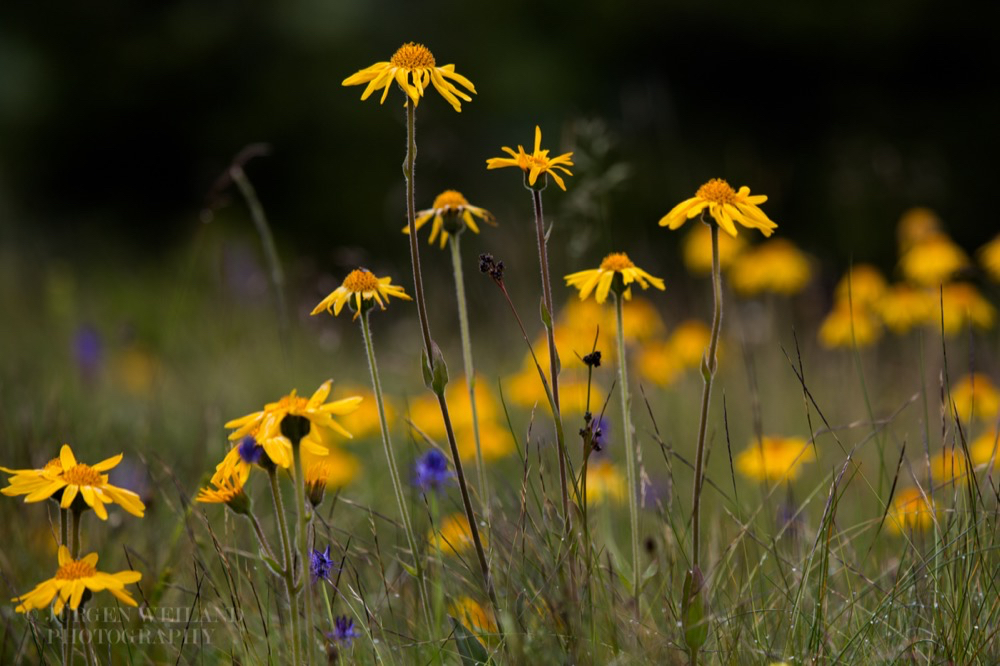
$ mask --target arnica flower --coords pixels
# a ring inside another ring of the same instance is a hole
[[[696,320],[686,320],[677,325],[667,341],[675,357],[684,368],[699,368],[705,349],[709,346],[711,331],[706,323]]]
[[[689,272],[695,275],[701,276],[710,275],[712,268],[712,255],[711,230],[708,225],[700,224],[694,226],[684,239],[682,243],[682,253],[684,265]],[[727,234],[719,236],[719,253],[720,269],[724,271],[730,266],[735,258],[747,245],[746,240],[739,236],[734,237]]]
[[[664,281],[660,278],[656,278],[634,264],[625,253],[611,253],[604,258],[599,268],[576,272],[565,276],[566,285],[579,289],[581,300],[585,300],[591,292],[595,290],[595,300],[599,303],[604,303],[610,291],[617,275],[620,277],[625,299],[631,299],[631,289],[630,285],[634,282],[639,284],[643,289],[647,289],[651,285],[660,290],[665,290]]]
[[[876,305],[884,296],[888,287],[886,280],[878,269],[868,264],[858,264],[851,267],[850,271],[842,277],[835,288],[834,295],[835,300],[842,302],[852,302],[856,305],[871,307]]]
[[[1000,413],[1000,391],[988,375],[981,373],[973,373],[964,376],[954,383],[951,390],[951,398],[954,404],[959,419],[965,424],[978,420],[988,423],[994,423]]]
[[[467,519],[464,513],[455,513],[442,518],[439,530],[430,530],[428,537],[429,542],[434,545],[447,555],[460,555],[470,550],[474,545],[471,530]],[[480,533],[484,549],[487,545],[487,539],[485,533]]]
[[[345,616],[337,616],[334,621],[334,631],[326,633],[325,636],[330,642],[342,644],[345,648],[350,648],[353,639],[362,637],[360,633],[355,626],[353,619]]]
[[[644,380],[651,382],[661,387],[667,387],[674,383],[683,373],[684,367],[676,355],[674,349],[668,341],[652,341],[641,346],[636,357],[637,368],[640,375]]]
[[[376,90],[383,89],[380,104],[384,102],[393,83],[397,83],[416,106],[430,83],[452,105],[456,112],[461,112],[461,100],[468,102],[472,99],[454,84],[457,83],[470,92],[476,94],[475,88],[471,81],[456,72],[453,64],[438,67],[431,51],[421,44],[410,42],[401,46],[394,54],[388,62],[378,62],[350,76],[342,82],[343,87],[368,83],[361,97],[364,101]]]
[[[929,501],[919,489],[911,487],[900,490],[896,495],[888,514],[887,522],[890,530],[895,533],[899,534],[905,531],[923,531],[932,527],[934,520],[935,508],[932,501]]]
[[[940,309],[935,311],[939,313],[935,319],[941,327],[946,336],[951,336],[961,332],[970,326],[983,330],[987,330],[993,327],[996,319],[996,309],[973,285],[966,283],[952,283],[943,286],[939,301]],[[943,324],[939,318],[943,317]]]
[[[305,490],[307,498],[314,508],[318,506],[322,503],[329,480],[333,472],[333,465],[325,459],[320,459],[310,463],[305,469]]]
[[[460,596],[451,603],[448,610],[449,614],[464,625],[482,633],[492,634],[497,633],[498,629],[493,615],[490,611],[468,596]]]
[[[471,205],[460,192],[453,190],[446,190],[436,197],[431,208],[416,212],[415,227],[418,230],[433,218],[433,222],[428,242],[432,245],[440,235],[440,247],[444,249],[450,233],[457,233],[466,227],[478,235],[479,229],[475,220],[477,218],[488,224],[495,225],[494,215],[485,209]],[[410,234],[408,225],[402,228],[403,234]]]
[[[978,250],[977,254],[981,264],[989,276],[995,281],[1000,282],[1000,235],[998,235]]]
[[[331,572],[336,566],[330,556],[330,545],[327,545],[324,552],[314,549],[310,552],[310,563],[309,563],[311,579],[314,584],[321,579],[328,580]]]
[[[77,497],[82,498],[83,503],[76,506],[83,508],[90,507],[101,520],[107,520],[106,504],[117,503],[134,516],[143,517],[145,508],[137,493],[109,484],[107,474],[102,474],[118,465],[122,458],[122,453],[104,460],[92,466],[78,462],[68,444],[64,444],[60,451],[58,468],[51,461],[35,475],[31,470],[14,470],[15,475],[11,480],[11,485],[3,489],[3,493],[10,496],[25,494],[25,503],[43,501],[61,492],[59,501],[62,508],[70,508]]]
[[[213,485],[220,485],[221,480],[231,477],[237,478],[241,484],[245,484],[254,465],[266,468],[270,465],[277,464],[271,456],[272,452],[279,460],[284,458],[290,448],[290,443],[278,430],[275,424],[271,423],[271,432],[266,433],[259,427],[250,434],[243,436],[237,444],[231,448],[217,466],[211,481]]]
[[[935,320],[936,300],[931,292],[921,288],[917,288],[904,284],[897,284],[889,287],[875,307],[883,322],[890,331],[897,335],[902,335],[917,327],[930,323]]]
[[[446,433],[436,397],[428,392],[417,397],[409,403],[408,419],[418,428],[430,438],[436,439],[445,437]],[[467,383],[464,376],[454,381],[450,381],[446,388],[445,397],[452,411],[452,426],[456,431],[472,429],[471,402]],[[481,423],[498,418],[500,414],[499,402],[494,393],[490,388],[491,383],[487,377],[477,374],[474,383],[478,418]]]
[[[363,312],[365,307],[373,307],[376,301],[381,309],[385,311],[389,296],[406,300],[413,300],[405,292],[401,286],[391,284],[392,278],[388,277],[379,278],[365,268],[361,268],[351,271],[340,286],[333,291],[314,308],[310,315],[315,315],[325,310],[331,313],[335,316],[339,315],[345,304],[350,304],[350,308],[355,312],[354,320]]]
[[[312,479],[316,486],[317,492],[320,479],[325,475],[325,488],[330,491],[342,488],[358,478],[363,471],[361,461],[338,445],[332,432],[328,430],[313,428],[303,440],[302,461],[305,469],[307,485]],[[320,448],[326,450],[325,454],[315,454]]]
[[[565,183],[557,171],[569,176],[573,175],[567,167],[573,166],[572,158],[573,152],[566,153],[552,158],[548,158],[549,150],[541,150],[541,132],[540,127],[536,126],[534,149],[533,154],[527,154],[524,150],[523,146],[519,145],[517,152],[507,146],[501,147],[511,158],[498,157],[487,159],[487,170],[509,167],[516,167],[521,169],[524,174],[529,187],[535,188],[540,175],[551,176],[562,190],[566,191]],[[540,186],[542,189],[545,185],[544,178]]]
[[[586,487],[586,499],[589,504],[598,504],[603,502],[616,503],[625,502],[627,490],[626,480],[619,469],[607,459],[592,460],[587,466]]]
[[[931,477],[935,486],[957,482],[966,482],[970,477],[969,465],[964,452],[960,445],[956,444],[955,446],[947,446],[930,457],[930,469]]]
[[[0,490],[1,493],[7,496],[14,496],[29,495],[46,486],[55,478],[62,473],[61,459],[57,457],[48,461],[45,466],[39,469],[11,469],[0,466],[0,471],[12,475],[8,480],[9,485]],[[53,495],[53,499],[61,499],[61,493],[57,492]]]
[[[238,473],[227,476],[214,476],[211,482],[213,488],[201,488],[195,500],[201,503],[220,503],[225,504],[236,514],[249,514],[251,502],[244,489],[244,481]]]
[[[850,303],[843,300],[834,304],[833,308],[821,324],[818,335],[820,343],[826,348],[850,348],[856,344],[859,348],[869,346],[878,340],[881,335],[881,322],[867,307],[856,303],[852,309]]]
[[[355,385],[338,384],[334,391],[334,396],[339,397],[361,396],[362,400],[357,409],[349,414],[342,415],[339,420],[340,424],[354,435],[354,440],[360,440],[370,435],[378,434],[380,430],[380,423],[376,401],[370,387],[367,388]],[[384,396],[384,403],[387,421],[392,424],[396,418],[397,410],[394,399],[390,396]]]
[[[700,187],[694,196],[678,204],[659,221],[659,226],[667,226],[672,230],[676,230],[688,220],[697,217],[706,209],[719,226],[731,236],[736,237],[738,232],[734,222],[738,222],[745,227],[758,229],[766,237],[770,236],[777,227],[758,206],[768,200],[765,195],[750,195],[749,187],[743,186],[737,192],[723,179],[712,179]]]
[[[430,490],[441,491],[455,475],[448,467],[447,457],[437,449],[429,449],[426,453],[418,458],[415,465],[415,475],[414,484],[423,492]]]
[[[904,254],[914,245],[934,236],[941,234],[942,224],[941,220],[933,210],[925,207],[913,207],[904,212],[897,225],[897,241],[900,255]]]
[[[998,450],[998,435],[998,431],[994,429],[981,434],[969,447],[970,456],[975,466],[986,465],[992,463],[995,465],[1000,456],[1000,450]]]
[[[786,438],[780,437],[765,436],[759,441],[755,440],[735,458],[734,465],[739,472],[748,478],[759,481],[791,481],[798,477],[804,463],[815,461],[815,453],[808,443],[801,438],[791,437]]]
[[[753,296],[768,292],[789,296],[799,293],[808,283],[811,278],[812,272],[808,257],[790,241],[783,239],[774,239],[752,247],[737,256],[729,270],[729,281],[735,292],[745,296]]]
[[[936,287],[947,282],[961,271],[969,267],[970,260],[963,250],[944,234],[936,234],[922,240],[911,246],[900,259],[900,269],[905,279],[919,286]]]
[[[45,608],[56,598],[53,612],[58,615],[67,603],[73,611],[78,609],[86,592],[108,590],[122,603],[134,607],[138,605],[125,589],[125,585],[138,582],[142,577],[140,572],[128,570],[112,574],[100,572],[96,568],[99,556],[93,552],[78,560],[74,560],[65,546],[59,546],[58,559],[59,568],[54,577],[39,584],[32,591],[11,600],[19,604],[15,610],[20,613]]]

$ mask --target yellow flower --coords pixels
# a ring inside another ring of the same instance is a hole
[[[586,480],[586,499],[589,504],[597,504],[606,501],[616,503],[621,503],[626,499],[627,493],[626,481],[619,469],[608,460],[593,460],[588,464]]]
[[[988,464],[992,461],[995,465],[1000,456],[1000,450],[998,450],[998,437],[1000,437],[997,430],[992,430],[984,433],[977,438],[970,446],[970,456],[975,466],[979,466]]]
[[[749,187],[743,186],[736,192],[724,179],[712,179],[699,188],[695,196],[680,203],[659,221],[659,226],[667,226],[672,230],[679,228],[689,219],[696,217],[707,208],[709,213],[723,230],[735,238],[738,233],[734,222],[738,222],[745,227],[758,229],[766,237],[770,236],[777,227],[758,206],[768,200],[765,195],[750,195]]]
[[[475,547],[472,534],[465,514],[456,513],[442,518],[439,530],[429,530],[428,540],[431,544],[441,549],[442,553],[449,555],[459,555]],[[484,532],[479,533],[485,549],[487,545],[487,540]]]
[[[384,88],[380,103],[384,103],[392,84],[396,82],[417,106],[428,85],[432,84],[457,112],[461,111],[460,99],[467,102],[472,101],[470,97],[451,82],[456,82],[475,95],[475,88],[471,81],[457,73],[453,64],[438,67],[432,53],[424,45],[410,42],[401,46],[394,54],[388,62],[378,62],[350,76],[342,82],[343,87],[368,83],[360,99],[365,100],[376,90]]]
[[[690,232],[684,238],[682,246],[684,266],[694,275],[707,275],[711,273],[712,265],[711,231],[709,226],[704,224],[694,225]],[[719,257],[721,270],[726,270],[735,258],[746,246],[745,238],[726,234],[719,237]]]
[[[138,582],[142,577],[140,572],[128,570],[112,574],[104,573],[97,570],[98,555],[92,552],[79,560],[73,560],[66,546],[60,546],[58,553],[59,568],[54,577],[39,584],[32,591],[11,600],[19,604],[15,610],[19,613],[45,608],[56,598],[53,611],[56,615],[60,614],[67,603],[74,612],[79,608],[85,591],[90,590],[94,592],[108,590],[122,603],[134,607],[138,605],[125,589],[125,585]]]
[[[979,292],[973,285],[966,283],[953,283],[942,286],[940,306],[943,311],[943,324],[942,328],[946,337],[959,333],[968,325],[985,330],[992,328],[996,318],[996,310]]]
[[[700,368],[701,361],[710,341],[711,332],[709,327],[703,322],[696,320],[686,320],[676,326],[668,341],[674,355],[684,368]]]
[[[662,279],[654,277],[634,264],[625,253],[613,253],[606,256],[598,269],[581,271],[565,276],[567,285],[577,288],[580,293],[580,299],[584,300],[596,287],[595,298],[598,303],[603,303],[606,299],[616,276],[620,274],[626,300],[631,298],[631,283],[637,282],[643,289],[647,289],[651,285],[661,290],[665,289],[664,283]]]
[[[790,481],[796,479],[803,463],[815,461],[815,453],[805,440],[793,437],[788,438],[764,436],[761,441],[752,441],[748,447],[736,457],[734,463],[737,470],[744,475],[754,480],[763,481],[779,480]]]
[[[994,423],[1000,413],[1000,392],[989,376],[982,373],[974,373],[963,376],[952,386],[951,395],[956,411],[964,426],[975,419],[988,423]]]
[[[346,429],[358,440],[380,432],[380,422],[377,403],[371,389],[355,385],[338,384],[332,394],[337,398],[345,398],[353,396],[360,396],[362,400],[355,411],[342,415],[339,419],[340,424]],[[393,423],[397,413],[395,400],[389,396],[384,396],[384,405],[386,413],[387,422]],[[327,433],[322,433],[320,444],[330,446],[336,443]]]
[[[821,324],[819,331],[819,340],[823,346],[829,348],[842,347],[849,348],[856,344],[858,348],[869,346],[878,340],[881,335],[881,323],[867,307],[854,303],[853,311],[848,302],[842,301],[834,304],[833,308]]]
[[[1000,282],[1000,235],[998,235],[978,250],[977,254],[983,267],[993,280]]]
[[[423,393],[409,403],[408,419],[431,439],[443,438],[446,434],[437,398],[429,393]],[[469,429],[471,432],[472,422],[471,405],[468,387],[464,377],[450,383],[446,386],[445,397],[450,407],[452,425],[455,431]],[[498,401],[490,388],[490,383],[483,375],[476,375],[475,384],[477,415],[481,423],[489,421],[497,417],[498,411]]]
[[[101,520],[107,520],[106,504],[117,503],[134,516],[143,517],[145,508],[137,493],[108,484],[108,474],[101,474],[113,468],[122,460],[122,454],[103,460],[93,466],[77,462],[69,444],[64,444],[60,451],[58,468],[51,460],[43,470],[17,470],[8,487],[3,489],[3,493],[10,496],[26,494],[25,502],[30,503],[45,500],[61,492],[59,500],[61,508],[70,508],[76,498],[81,497],[86,506],[90,507]]]
[[[888,286],[886,281],[879,270],[870,264],[857,264],[839,281],[835,289],[834,296],[837,301],[845,302],[852,301],[855,305],[868,306],[875,306],[885,294]]]
[[[460,596],[449,605],[449,614],[464,625],[480,632],[492,634],[497,633],[498,629],[493,614],[468,596]]]
[[[930,470],[932,479],[935,485],[943,483],[949,483],[955,481],[965,481],[969,474],[969,466],[963,450],[960,445],[946,447],[930,457]]]
[[[455,226],[450,233],[454,233],[459,226],[459,220],[474,233],[479,234],[479,229],[474,219],[476,218],[495,226],[494,217],[488,210],[471,205],[460,192],[453,190],[446,190],[436,197],[430,209],[418,211],[415,221],[415,228],[418,230],[433,218],[432,228],[428,240],[432,245],[440,233],[440,247],[444,248],[449,236],[449,231],[446,227],[446,220]],[[410,234],[408,225],[402,228],[403,234]]]
[[[753,246],[736,257],[729,271],[729,281],[734,290],[743,295],[751,296],[766,292],[771,292],[788,296],[798,293],[808,284],[812,273],[809,261],[805,254],[789,241],[782,239],[775,239]]]
[[[361,475],[362,467],[360,459],[336,445],[323,441],[328,453],[319,456],[311,450],[303,449],[303,463],[306,470],[306,478],[307,484],[311,481],[317,485],[325,474],[325,488],[332,490],[342,488],[355,480]]]
[[[344,280],[341,286],[335,289],[314,308],[310,315],[315,315],[324,310],[331,312],[335,316],[339,315],[345,304],[350,303],[350,308],[355,311],[354,320],[362,313],[364,305],[372,306],[368,301],[377,302],[383,311],[390,296],[406,300],[412,300],[405,292],[401,286],[391,284],[392,278],[388,277],[379,278],[366,269],[360,268],[352,271]]]
[[[912,246],[941,233],[942,222],[935,212],[928,208],[922,207],[914,207],[905,211],[898,222],[897,229],[898,248],[901,255],[906,253]]]
[[[639,349],[636,360],[638,371],[642,378],[661,387],[665,387],[671,385],[683,371],[683,366],[676,354],[674,347],[667,341],[653,341],[642,345]]]
[[[515,449],[510,432],[496,422],[480,419],[480,446],[484,462],[491,462],[505,457],[513,453]],[[455,432],[460,458],[464,461],[474,460],[476,455],[474,433],[471,426],[454,431]]]
[[[241,479],[239,474],[213,477],[211,482],[214,488],[201,488],[195,500],[201,503],[223,503],[230,507],[235,513],[243,514],[248,512],[250,505],[250,501],[244,490],[245,477]]]
[[[936,508],[931,500],[930,502],[918,488],[904,488],[897,493],[889,512],[888,525],[891,531],[898,534],[908,529],[914,531],[921,531],[929,529],[933,524]]]
[[[881,300],[876,304],[876,309],[885,325],[895,334],[900,335],[904,334],[916,326],[927,324],[934,321],[936,308],[935,298],[931,292],[904,284],[897,284],[888,288]]]
[[[512,403],[523,408],[530,409],[539,406],[548,410],[548,402],[536,368],[532,365],[507,378],[504,384],[504,396]],[[561,373],[559,381],[560,411],[564,417],[571,415],[582,415],[587,408],[587,387],[586,376],[581,380],[573,379]],[[602,404],[605,398],[602,388],[595,382],[591,385],[590,408],[595,409],[597,405]],[[547,362],[538,357],[543,369],[547,369]]]
[[[517,152],[505,146],[501,149],[508,154],[510,158],[499,157],[487,159],[487,170],[508,167],[516,167],[521,169],[526,175],[529,186],[534,187],[539,175],[550,175],[562,190],[566,190],[564,182],[558,171],[570,176],[574,175],[566,167],[573,166],[572,157],[573,152],[565,153],[553,158],[548,157],[549,150],[540,149],[541,139],[541,132],[540,127],[536,126],[534,149],[533,153],[528,155],[520,144]]]
[[[935,234],[912,245],[900,259],[900,268],[903,275],[908,281],[921,286],[935,287],[947,282],[957,273],[969,266],[969,259],[963,250],[944,234]]]

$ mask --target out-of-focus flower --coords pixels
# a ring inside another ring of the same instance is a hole
[[[439,530],[429,530],[428,541],[447,555],[461,555],[474,547],[474,543],[471,530],[466,516],[461,513],[455,513],[442,518]],[[487,542],[486,535],[480,531],[480,537],[485,549]]]
[[[729,281],[734,291],[745,296],[752,296],[767,292],[790,296],[800,292],[809,282],[812,272],[809,261],[805,254],[787,239],[774,239],[751,247],[736,257],[729,271]]]
[[[994,281],[1000,282],[1000,234],[999,234],[979,249],[977,253],[980,262],[987,273]]]
[[[988,464],[992,461],[995,466],[1000,458],[1000,450],[998,450],[998,438],[1000,435],[996,429],[982,433],[969,447],[971,457],[974,465],[979,466]]]
[[[449,469],[447,457],[438,450],[432,448],[418,458],[415,464],[414,484],[423,492],[430,490],[440,491],[455,477],[454,473]]]
[[[491,158],[487,160],[487,170],[510,167],[520,168],[524,174],[528,186],[532,188],[544,188],[546,182],[544,177],[541,184],[536,185],[539,175],[551,176],[562,190],[566,191],[565,184],[559,172],[569,176],[573,175],[567,167],[573,166],[572,158],[573,152],[566,153],[552,158],[548,158],[549,150],[540,149],[541,139],[541,132],[540,127],[536,126],[534,149],[532,154],[526,153],[522,146],[518,144],[518,152],[513,151],[510,147],[503,146],[502,150],[510,156],[509,158]]]
[[[983,373],[973,373],[964,376],[954,383],[951,390],[951,397],[959,418],[966,424],[978,419],[988,423],[994,423],[1000,413],[1000,392],[989,376]]]
[[[515,449],[511,435],[506,429],[493,420],[481,420],[480,425],[480,446],[484,462],[491,462],[505,457],[513,453]],[[476,456],[474,432],[470,426],[455,431],[460,458],[464,461],[474,460]]]
[[[596,504],[604,502],[618,503],[625,502],[627,490],[626,480],[619,469],[610,461],[606,459],[591,460],[587,467],[586,484],[586,499],[589,504]]]
[[[418,230],[433,218],[433,222],[428,242],[433,244],[440,235],[440,247],[444,248],[450,233],[454,233],[463,227],[468,228],[475,233],[479,234],[479,228],[474,218],[478,218],[484,222],[495,225],[494,216],[485,209],[471,205],[460,192],[453,190],[446,190],[436,197],[431,208],[416,212],[415,227]],[[409,225],[402,228],[403,234],[409,234]]]
[[[356,385],[346,385],[338,382],[332,394],[334,400],[344,399],[359,395],[362,399],[356,410],[347,414],[339,415],[338,422],[353,435],[355,440],[360,440],[380,433],[380,421],[378,411],[377,402],[371,389]],[[384,396],[384,404],[387,422],[391,425],[395,420],[397,412],[396,401],[390,396]],[[320,443],[330,445],[325,436]]]
[[[361,475],[362,467],[360,460],[355,456],[338,446],[328,442],[325,446],[327,452],[322,455],[315,453],[316,447],[302,448],[303,464],[307,470],[306,475],[308,481],[311,474],[310,470],[316,471],[320,469],[326,476],[325,486],[327,490],[337,490],[349,484]],[[311,438],[316,431],[315,427],[307,438]]]
[[[721,228],[735,238],[738,234],[734,221],[746,227],[758,229],[765,236],[770,236],[777,227],[758,206],[768,200],[765,195],[750,195],[749,187],[743,186],[736,192],[724,179],[712,179],[699,188],[694,197],[688,199],[678,204],[658,222],[660,226],[667,226],[672,230],[676,230],[688,220],[698,216],[707,208],[709,214]]]
[[[350,648],[353,640],[362,636],[355,626],[353,619],[346,616],[337,616],[334,621],[334,631],[325,634],[326,638],[333,643],[340,643],[346,648]]]
[[[936,287],[949,281],[958,273],[970,265],[969,259],[963,250],[944,234],[936,234],[928,237],[912,245],[900,258],[900,268],[905,279],[919,286]]]
[[[429,437],[435,439],[444,438],[446,432],[436,396],[429,393],[423,393],[412,400],[409,404],[409,418],[413,424]],[[457,380],[449,382],[444,393],[450,409],[454,431],[472,429],[472,413],[470,396],[464,376]],[[498,414],[498,401],[490,387],[490,383],[485,377],[477,375],[475,381],[475,391],[477,414],[480,424],[496,418]]]
[[[992,304],[984,298],[981,294],[973,285],[966,283],[953,283],[942,286],[940,306],[943,317],[941,328],[946,336],[951,336],[962,332],[968,325],[983,330],[987,330],[993,327],[996,319],[996,310]]]
[[[407,300],[412,300],[399,285],[391,285],[392,277],[377,277],[365,268],[359,268],[350,272],[341,285],[334,290],[312,310],[311,315],[315,315],[325,310],[336,316],[340,314],[345,304],[355,313],[353,319],[357,319],[360,314],[377,303],[383,311],[391,297]]]
[[[969,466],[964,452],[960,445],[947,446],[930,457],[930,468],[931,476],[935,485],[957,481],[964,482],[969,478]]]
[[[137,344],[132,344],[115,354],[112,366],[114,379],[126,392],[138,396],[145,396],[149,394],[159,370],[159,362],[149,351]]]
[[[58,553],[59,568],[54,577],[39,584],[32,591],[11,600],[19,604],[15,610],[19,613],[45,608],[56,598],[53,613],[58,616],[67,604],[74,611],[78,609],[86,592],[110,591],[120,602],[136,608],[137,604],[125,589],[125,585],[138,582],[142,577],[140,572],[128,570],[110,574],[97,571],[98,554],[92,552],[79,560],[74,560],[65,546],[60,546]]]
[[[822,345],[828,348],[844,347],[849,348],[856,344],[859,348],[869,346],[878,340],[881,335],[881,321],[866,307],[856,303],[852,309],[849,303],[842,301],[834,304],[833,310],[829,313],[822,323],[819,330],[819,339]]]
[[[897,225],[897,241],[900,255],[904,254],[914,245],[942,233],[942,224],[940,219],[934,211],[925,207],[913,207],[904,212]]]
[[[850,301],[857,305],[868,307],[875,307],[885,294],[888,287],[886,280],[878,269],[869,264],[857,264],[839,281],[835,289],[834,296],[837,301],[846,302]]]
[[[765,436],[759,441],[755,440],[735,458],[734,463],[737,471],[751,479],[759,481],[791,481],[798,477],[804,463],[815,461],[815,453],[805,440],[795,437],[777,437]]]
[[[513,375],[507,377],[504,383],[504,395],[511,403],[523,408],[531,408],[537,405],[548,410],[547,398],[536,369],[533,365],[529,367],[525,367]],[[585,375],[582,379],[574,379],[560,375],[559,387],[560,399],[560,410],[564,417],[572,415],[582,415],[587,409],[588,388]],[[602,403],[604,398],[603,388],[595,381],[590,388],[590,398],[591,408]],[[539,358],[539,364],[545,363]]]
[[[697,224],[686,235],[682,243],[683,261],[686,268],[692,274],[702,276],[710,274],[712,269],[711,228],[704,224]],[[735,258],[746,246],[745,238],[738,236],[734,237],[727,234],[719,235],[719,253],[720,269],[725,270],[729,267]]]
[[[933,524],[936,509],[931,501],[930,502],[918,488],[911,487],[900,490],[897,494],[889,511],[887,522],[889,529],[893,532],[899,534],[905,531],[923,531],[929,529]]]
[[[934,321],[936,308],[936,300],[930,291],[904,284],[895,284],[888,289],[876,306],[876,310],[887,328],[895,334],[902,335],[914,328]]]
[[[73,353],[78,369],[85,380],[92,380],[100,369],[103,359],[103,346],[99,332],[93,326],[80,326],[75,333],[73,339]]]
[[[611,253],[606,256],[598,268],[576,272],[565,276],[566,285],[579,289],[580,300],[584,300],[594,291],[596,303],[604,303],[616,279],[620,279],[625,299],[631,299],[631,283],[636,283],[645,290],[651,285],[661,290],[665,289],[663,280],[655,277],[635,265],[625,253]]]
[[[697,320],[685,320],[676,326],[668,339],[668,343],[674,355],[684,368],[699,368],[702,358],[710,342],[711,330],[705,323]]]
[[[636,359],[637,368],[641,378],[663,388],[676,381],[685,368],[677,356],[674,347],[667,341],[653,341],[642,345],[639,349]]]
[[[482,633],[492,634],[497,633],[498,629],[492,613],[468,596],[462,596],[455,599],[449,606],[449,614],[464,625]]]

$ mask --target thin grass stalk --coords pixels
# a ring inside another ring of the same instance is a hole
[[[639,604],[641,577],[639,562],[638,480],[635,460],[636,454],[632,439],[630,412],[630,400],[628,388],[626,353],[624,339],[623,306],[623,296],[616,291],[617,340],[620,377],[620,390],[622,410],[628,491],[628,498],[633,576],[633,599],[636,615],[640,614]]]
[[[298,610],[298,591],[295,584],[293,570],[294,569],[292,552],[287,523],[276,471],[273,465],[269,465],[268,470],[272,499],[279,528],[279,532],[282,548],[282,577],[284,582],[291,620],[292,646],[292,662],[294,666],[298,666],[301,662],[300,632]]]
[[[307,664],[311,661],[314,642],[312,638],[314,623],[312,586],[308,583],[310,557],[309,534],[309,529],[312,518],[312,511],[307,506],[305,500],[305,469],[301,452],[301,438],[293,442],[294,456],[296,460],[298,476],[295,480],[296,502],[296,509],[298,520],[298,528],[297,532],[300,561],[300,572],[299,585],[305,588],[305,630],[303,636],[304,659]],[[306,433],[299,433],[303,435],[308,432],[308,424],[305,425]]]
[[[490,514],[489,492],[486,476],[481,444],[475,388],[475,373],[473,361],[463,274],[460,250],[460,232],[450,234],[449,240],[456,291],[465,376],[470,402],[480,497],[483,510],[488,522]]]

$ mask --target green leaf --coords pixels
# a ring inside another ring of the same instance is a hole
[[[460,654],[463,666],[485,666],[492,663],[485,647],[474,634],[467,629],[460,621],[453,617],[450,617],[454,626],[454,637],[459,654]]]
[[[540,308],[541,318],[546,329],[551,329],[553,325],[551,315],[547,307],[543,298],[540,302]]]
[[[709,627],[707,593],[703,576],[699,568],[695,567],[686,573],[683,588],[682,611],[682,620],[685,644],[692,650],[696,650],[703,646],[707,640]]]

